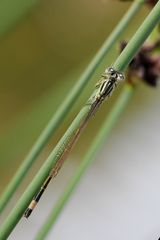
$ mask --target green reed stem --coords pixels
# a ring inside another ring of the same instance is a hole
[[[141,7],[145,0],[136,0],[112,33],[109,37],[105,42],[93,59],[80,78],[76,84],[63,101],[63,102],[58,109],[53,115],[50,121],[37,140],[17,171],[4,191],[0,199],[0,212],[2,212],[16,190],[21,183],[23,179],[26,175],[45,145],[46,145],[50,137],[54,134],[56,130],[60,125],[71,108],[91,78],[91,77],[100,63],[109,51],[120,35],[128,25],[138,11]]]
[[[135,92],[135,87],[131,85],[127,84],[125,84],[125,85],[120,96],[117,100],[113,108],[109,114],[110,115],[107,114],[106,118],[103,125],[94,140],[90,148],[86,154],[82,162],[69,182],[66,188],[55,205],[44,225],[40,230],[38,234],[35,239],[36,240],[44,240],[46,237],[62,211],[67,202],[71,196],[77,185],[85,172],[98,154],[104,144],[104,143],[109,137],[112,130],[118,121],[123,112],[126,108],[129,102],[129,101]]]
[[[35,194],[39,189],[51,170],[59,159],[59,155],[60,155],[64,152],[69,139],[75,132],[78,129],[79,125],[84,119],[90,110],[90,107],[87,105],[85,105],[76,117],[64,135],[49,156],[32,181],[27,188],[9,215],[0,228],[0,240],[6,240],[22,216],[25,210]],[[117,59],[114,65],[118,70],[121,69],[125,70],[131,60],[135,55],[143,43],[149,35],[160,20],[160,0],[159,0],[153,9],[147,17],[132,39],[129,42],[125,49],[120,55]]]

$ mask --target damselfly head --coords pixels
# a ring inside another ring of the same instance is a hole
[[[107,74],[111,74],[109,75],[115,74],[116,70],[115,72],[114,68],[110,67],[106,69],[105,72]]]
[[[113,78],[118,81],[124,80],[124,75],[121,73],[117,71],[112,67],[110,67],[105,70],[105,74],[109,75],[109,77]]]

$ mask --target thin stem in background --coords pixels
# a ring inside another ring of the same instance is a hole
[[[30,184],[13,209],[7,218],[1,226],[0,231],[0,236],[1,240],[6,240],[22,216],[25,210],[35,194],[39,189],[51,170],[59,159],[59,154],[65,151],[65,147],[68,143],[69,137],[73,135],[79,126],[81,122],[88,113],[90,109],[90,106],[85,105],[77,116],[72,123],[66,132],[45,162]],[[155,26],[159,23],[160,19],[160,2],[159,0],[138,30],[134,35],[134,36],[129,42],[124,50],[117,59],[114,66],[117,70],[125,70],[128,65],[135,55],[141,46],[153,30]],[[128,51],[128,56],[127,54]]]
[[[100,63],[112,47],[115,42],[120,35],[128,25],[135,15],[138,12],[145,0],[136,0],[131,7],[127,12],[115,29],[109,37],[105,42],[84,72],[76,84],[63,101],[63,102],[58,109],[53,115],[50,121],[37,140],[17,171],[4,191],[0,199],[0,212],[2,212],[9,201],[24,178],[42,150],[47,143],[49,139],[55,132],[69,112],[74,103],[80,95],[83,89],[85,88],[91,77]]]
[[[106,118],[103,125],[96,136],[90,148],[87,152],[82,162],[69,182],[66,187],[66,188],[63,193],[58,200],[50,214],[44,225],[40,230],[38,234],[35,239],[36,240],[44,240],[55,223],[57,219],[61,213],[64,207],[67,203],[73,192],[81,179],[88,168],[100,151],[102,147],[106,141],[109,137],[112,130],[116,124],[129,103],[129,102],[134,94],[136,88],[130,84],[125,84],[121,93],[120,97],[118,98],[109,115],[107,114]]]

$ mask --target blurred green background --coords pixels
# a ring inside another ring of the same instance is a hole
[[[33,0],[24,1],[20,0],[2,0],[0,3],[0,71],[1,75],[0,86],[0,106],[1,112],[0,133],[0,167],[1,171],[0,190],[1,192],[9,180],[54,112],[56,110],[80,75],[83,70],[122,16],[131,4],[117,1],[93,0],[84,0],[78,1],[70,0],[66,1],[50,0],[33,1]],[[46,148],[35,167],[36,170],[54,146],[57,141],[87,98],[100,74],[108,64],[112,63],[119,51],[117,46],[104,61],[81,97],[77,102],[66,120]],[[86,130],[79,142],[73,153],[81,157],[89,145],[103,119],[104,114],[112,105],[118,93],[116,90],[116,93],[108,105],[103,106],[98,115]],[[138,25],[146,15],[147,9],[144,7],[121,39],[128,38],[133,34]],[[34,167],[31,176],[35,173]]]
[[[130,6],[130,3],[116,0],[83,0],[79,1],[69,0],[65,1],[51,0],[0,0],[0,7],[0,96],[0,106],[1,116],[0,121],[0,194],[9,181],[52,115],[64,100],[66,96],[96,52]],[[140,84],[139,89],[115,128],[109,140],[93,165],[88,171],[62,215],[59,222],[51,233],[50,239],[71,239],[98,239],[102,234],[107,239],[158,239],[159,223],[159,203],[160,199],[159,188],[159,134],[157,134],[159,127],[159,90]],[[79,164],[101,125],[106,114],[112,107],[119,94],[123,84],[119,85],[112,97],[101,108],[84,131],[77,144],[58,175],[49,186],[31,218],[27,223],[23,217],[11,235],[9,239],[13,240],[33,238],[40,228],[72,175]],[[36,162],[2,215],[1,220],[6,217],[25,188],[56,144],[80,109],[92,91],[95,83],[107,66],[112,64],[119,53],[118,43],[116,46],[104,60],[74,106],[63,123],[52,138]],[[142,22],[149,10],[145,5],[119,40],[129,39]]]

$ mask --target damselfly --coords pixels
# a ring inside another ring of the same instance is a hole
[[[90,106],[90,109],[88,113],[82,122],[74,135],[70,140],[63,153],[58,160],[54,167],[51,171],[49,175],[40,189],[40,190],[36,196],[35,194],[35,196],[26,210],[24,214],[25,217],[28,218],[39,201],[43,193],[47,187],[52,178],[54,178],[58,173],[63,163],[66,158],[66,156],[71,150],[76,141],[77,141],[80,134],[90,119],[95,113],[104,100],[111,95],[111,94],[119,81],[124,79],[124,75],[111,67],[107,69],[106,69],[100,80],[96,85],[95,91],[91,96],[87,102],[86,104]]]

